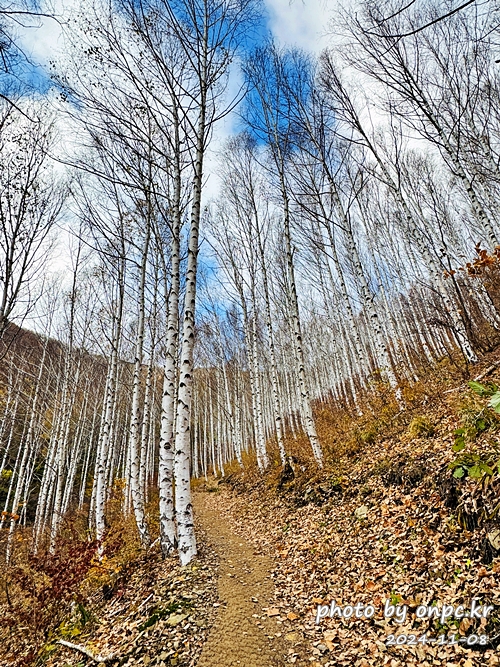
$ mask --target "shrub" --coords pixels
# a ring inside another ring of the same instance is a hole
[[[408,435],[413,438],[422,437],[426,438],[431,437],[435,434],[435,428],[431,421],[427,417],[423,416],[414,417],[410,423],[408,430]]]
[[[459,455],[449,465],[455,478],[460,479],[468,477],[480,479],[485,478],[491,478],[500,472],[500,462],[498,458],[498,448],[486,453],[477,451],[474,445],[480,435],[499,426],[499,420],[496,414],[500,407],[500,392],[495,384],[482,385],[474,381],[469,383],[470,388],[481,398],[490,397],[489,404],[485,406],[476,399],[467,403],[460,411],[460,427],[454,431],[455,439],[453,450]]]

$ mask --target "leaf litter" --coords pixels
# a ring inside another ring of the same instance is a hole
[[[279,624],[288,648],[287,662],[298,666],[327,667],[346,665],[357,667],[422,665],[474,667],[500,664],[498,649],[500,642],[500,591],[498,586],[500,534],[496,509],[500,500],[498,476],[482,487],[476,479],[456,480],[449,467],[454,455],[452,450],[457,424],[455,415],[440,410],[432,418],[440,426],[431,437],[390,437],[372,444],[350,466],[339,487],[338,477],[326,471],[278,484],[271,474],[266,479],[250,472],[233,473],[219,483],[219,493],[210,493],[207,501],[241,535],[253,541],[257,553],[266,553],[274,558],[275,601],[269,613]],[[485,619],[447,619],[442,626],[437,619],[418,619],[414,613],[419,605],[463,605],[468,611],[474,598],[482,605],[493,605],[493,611]],[[446,645],[386,646],[387,635],[450,636],[454,633],[457,639],[475,634],[488,636],[492,641],[485,646]],[[318,604],[330,604],[333,599],[337,605],[373,604],[377,610],[372,619],[323,618],[319,624],[314,623]],[[383,614],[384,601],[409,606],[405,624],[401,624]]]

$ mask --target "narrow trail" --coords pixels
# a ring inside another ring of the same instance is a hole
[[[217,512],[207,506],[205,493],[195,493],[194,498],[194,511],[220,561],[218,588],[220,604],[219,614],[201,654],[196,667],[281,667],[284,663],[281,641],[275,634],[277,627],[271,619],[258,617],[266,615],[261,609],[272,606],[273,584],[270,578],[272,560],[265,556],[256,554],[252,544],[234,533]]]

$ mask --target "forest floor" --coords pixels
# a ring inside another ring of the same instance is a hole
[[[113,554],[92,560],[91,566],[80,580],[62,591],[58,583],[72,577],[72,564],[67,558],[46,558],[40,567],[27,567],[24,562],[14,564],[5,572],[10,591],[9,601],[0,598],[0,667],[89,667],[97,663],[77,647],[103,659],[113,667],[195,667],[220,608],[217,584],[219,563],[217,555],[210,546],[202,527],[197,520],[196,527],[199,544],[198,556],[190,565],[181,568],[176,555],[162,560],[158,542],[147,552],[119,553],[122,563]],[[71,553],[78,560],[78,545]],[[65,646],[60,642],[67,642],[74,647]]]
[[[19,534],[18,558],[0,578],[0,667],[88,667],[96,663],[75,646],[106,659],[109,667],[276,667],[294,664],[298,667],[401,667],[406,666],[479,667],[500,665],[500,438],[500,417],[487,406],[488,397],[474,392],[462,377],[451,374],[435,383],[427,376],[423,392],[407,397],[407,409],[401,412],[381,395],[379,408],[369,407],[361,417],[320,412],[317,420],[325,452],[325,466],[321,471],[312,463],[304,442],[289,437],[286,448],[293,454],[292,466],[282,469],[271,448],[271,470],[262,475],[250,459],[243,470],[228,466],[225,476],[193,482],[198,555],[190,565],[182,568],[175,557],[162,560],[157,541],[147,553],[138,549],[134,523],[117,528],[101,560],[84,551],[85,542],[72,543],[58,555],[29,560],[22,552],[30,537]],[[348,613],[349,607],[373,605],[372,617],[316,618],[319,604],[325,612],[333,603]],[[489,613],[479,618],[441,616],[444,605],[469,611],[473,600]],[[493,354],[476,373],[488,373],[483,382],[500,384],[500,369]],[[417,618],[416,610],[438,608],[440,618]],[[386,605],[399,608],[401,622],[383,613]],[[156,501],[151,501],[151,523],[156,515]],[[121,506],[117,493],[116,513]]]
[[[331,440],[341,454],[331,457],[322,471],[296,460],[294,471],[275,471],[264,476],[255,469],[236,470],[217,480],[208,478],[206,507],[219,517],[219,521],[253,544],[256,551],[273,559],[274,601],[262,612],[274,621],[285,644],[286,664],[316,667],[420,666],[473,667],[500,665],[500,474],[500,420],[487,405],[488,399],[476,393],[463,381],[440,386],[437,395],[420,397],[406,414],[371,416],[377,431],[364,424],[369,436],[355,446],[343,447],[352,436],[348,429]],[[338,607],[372,604],[376,613],[370,618],[327,616],[316,622],[318,604],[330,608],[333,600]],[[488,377],[481,381],[500,383],[498,367],[484,364]],[[399,606],[401,623],[389,615],[390,607]],[[469,617],[474,599],[481,618]],[[417,608],[426,608],[425,618],[417,618]]]
[[[273,563],[271,575],[274,585],[274,598],[255,611],[258,618],[272,621],[271,636],[279,636],[284,645],[284,662],[298,667],[377,666],[402,667],[408,665],[427,667],[431,665],[471,667],[500,664],[496,638],[495,645],[467,647],[459,642],[453,646],[437,646],[430,643],[387,647],[385,641],[390,634],[432,638],[457,632],[457,639],[475,634],[498,635],[500,600],[498,584],[499,565],[484,566],[479,558],[470,558],[462,543],[448,551],[446,530],[433,528],[426,534],[422,527],[445,517],[442,509],[430,493],[419,505],[418,498],[398,491],[382,498],[369,498],[367,515],[355,516],[360,500],[349,499],[343,504],[307,505],[294,509],[278,499],[274,502],[257,488],[251,496],[236,493],[224,484],[205,501],[222,526],[229,526],[243,539],[249,539],[258,553],[268,554]],[[486,619],[474,622],[469,619],[460,622],[419,621],[414,615],[417,604],[437,602],[437,606],[463,604],[468,608],[473,597],[495,606],[495,612]],[[330,605],[333,599],[339,607],[359,603],[375,605],[376,613],[372,619],[322,619],[318,625],[315,621],[318,604]],[[383,616],[384,600],[408,607],[406,623],[400,624]],[[215,625],[211,637],[222,646],[237,646],[241,636],[236,626],[226,634],[214,633]],[[256,664],[266,667],[275,663],[262,660]],[[220,665],[235,664],[223,661],[221,652]]]

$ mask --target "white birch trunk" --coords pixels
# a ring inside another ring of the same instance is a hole
[[[129,444],[130,456],[130,486],[133,510],[142,546],[146,548],[150,546],[150,537],[145,515],[144,493],[140,486],[140,449],[139,445],[140,435],[140,384],[142,367],[145,324],[145,286],[151,227],[149,218],[146,222],[146,229],[141,261],[138,300],[138,318],[135,351],[132,392],[132,402],[130,418]]]

